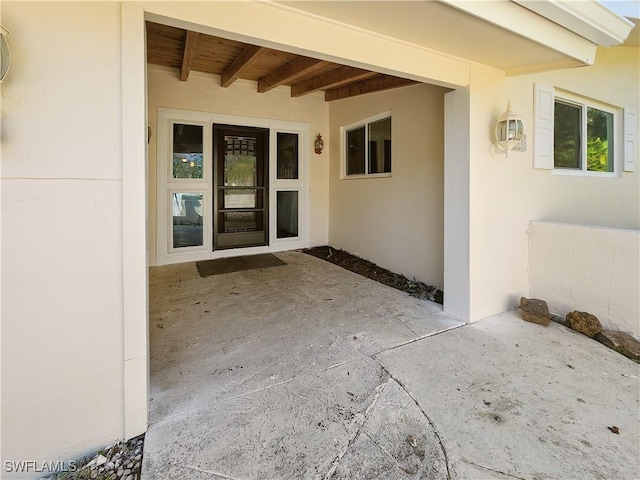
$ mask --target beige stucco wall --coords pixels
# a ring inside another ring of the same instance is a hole
[[[1,219],[2,275],[2,478],[22,478],[6,472],[5,461],[47,461],[69,460],[124,436],[122,204],[121,77],[121,6],[116,3],[54,3],[2,2],[2,23],[10,32],[9,40],[12,51],[12,67],[1,88],[8,105],[2,116],[2,215]],[[24,477],[33,478],[42,475],[32,471]]]
[[[443,182],[444,88],[427,85],[418,85],[331,102],[330,107],[331,136],[330,209],[329,243],[374,262],[381,266],[443,288]],[[387,111],[392,111],[392,176],[385,178],[341,179],[340,127]]]
[[[635,112],[640,112],[640,47],[616,47],[608,49],[598,48],[595,66],[511,78],[505,83],[506,93],[513,101],[513,108],[522,114],[528,127],[529,147],[527,153],[513,155],[522,165],[527,202],[521,202],[529,208],[531,219],[535,219],[630,229],[640,229],[640,166],[636,155],[636,172],[623,172],[621,178],[605,178],[554,176],[549,171],[532,169],[533,121],[533,82],[539,82],[619,107],[632,108]],[[640,137],[640,123],[637,123],[636,139]]]
[[[529,292],[528,249],[528,225],[531,219],[638,230],[640,223],[640,169],[636,159],[636,172],[623,172],[619,178],[602,178],[553,175],[550,170],[533,169],[533,84],[539,82],[621,107],[630,107],[638,112],[640,101],[640,56],[638,48],[617,47],[610,49],[600,49],[594,66],[513,77],[506,77],[499,71],[480,66],[473,67],[470,106],[471,130],[469,142],[470,156],[470,237],[471,319],[476,320],[518,305],[519,297]],[[511,152],[508,158],[503,155],[492,156],[489,151],[493,122],[504,110],[508,100],[524,120],[527,145],[527,152]]]
[[[597,316],[605,328],[619,329],[633,333],[636,337],[640,337],[640,253],[640,232],[635,230],[606,228],[547,222],[531,222],[530,227],[530,248],[529,252],[531,297],[546,299],[551,311],[563,316],[574,310],[586,311]]]
[[[310,137],[308,147],[310,155],[310,246],[323,245],[328,242],[328,183],[329,165],[327,152],[330,147],[329,130],[329,107],[322,94],[312,94],[297,98],[292,98],[288,87],[280,87],[265,93],[257,93],[256,82],[239,80],[227,88],[221,88],[219,76],[191,72],[187,82],[179,82],[177,70],[167,69],[150,65],[148,69],[148,121],[155,135],[149,145],[148,183],[149,199],[149,234],[150,262],[155,261],[157,211],[156,204],[156,191],[157,187],[156,164],[157,109],[160,107],[266,119],[270,119],[306,123],[310,124]],[[325,139],[325,152],[321,155],[315,155],[313,148],[313,142],[317,133],[321,133]]]

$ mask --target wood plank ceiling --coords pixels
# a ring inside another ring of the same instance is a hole
[[[228,87],[238,79],[252,80],[257,82],[257,91],[263,93],[282,85],[291,87],[291,97],[296,97],[323,90],[326,102],[373,92],[410,85],[419,82],[276,50],[262,47],[155,23],[147,22],[147,63],[178,69],[180,81],[187,81],[191,70],[221,76],[221,87]]]

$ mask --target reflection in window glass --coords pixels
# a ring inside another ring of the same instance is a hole
[[[347,132],[347,150],[346,154],[347,158],[347,175],[365,174],[365,127],[363,126]]]
[[[262,205],[258,205],[257,199],[258,195],[256,189],[232,189],[223,189],[223,204],[222,208],[226,209],[235,208],[262,208]]]
[[[257,142],[256,138],[251,137],[231,136],[225,136],[224,182],[224,186],[257,186],[257,160],[255,151]]]
[[[203,127],[198,125],[173,124],[173,154],[172,158],[173,172],[173,178],[187,178],[203,179]]]
[[[259,231],[263,230],[263,212],[221,212],[219,218],[220,218],[219,227],[219,233],[231,233],[240,232]]]
[[[277,238],[283,238],[298,237],[298,191],[277,191]]]
[[[173,248],[179,248],[203,245],[203,193],[172,193],[173,235]]]
[[[277,133],[277,179],[298,179],[298,134],[286,133]]]
[[[612,113],[607,112],[591,107],[587,107],[587,142],[586,146],[587,160],[587,171],[610,172],[614,172],[613,151],[613,129],[614,117]]]
[[[580,139],[581,125],[581,106],[571,104],[556,100],[554,112],[554,168],[581,169],[581,143]]]
[[[368,124],[369,156],[369,173],[373,174],[378,173],[391,173],[391,118],[390,117]]]

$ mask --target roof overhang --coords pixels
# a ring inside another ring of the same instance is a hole
[[[552,0],[513,0],[513,1],[577,34],[599,46],[608,47],[623,43],[628,36],[634,26],[632,22],[625,18],[619,16],[598,2],[594,1],[584,1],[576,2]]]
[[[444,3],[466,13],[561,54],[583,65],[590,65],[594,63],[597,46],[607,47],[623,43],[635,25],[625,18],[619,16],[595,0],[570,1],[554,0],[497,0],[488,2],[467,0],[439,0]],[[507,73],[521,73],[512,71]]]
[[[270,0],[205,2],[197,1],[153,1],[131,0],[144,9],[147,20],[264,47],[451,88],[469,85],[472,64],[486,65],[514,75],[594,64],[597,47],[623,42],[634,24],[609,11],[595,0],[570,1],[544,0],[438,0],[403,1],[399,0]]]

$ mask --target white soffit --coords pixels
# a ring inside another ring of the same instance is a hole
[[[600,46],[608,47],[623,43],[628,36],[634,25],[631,21],[618,15],[596,1],[522,0],[513,0],[513,1],[566,28]]]
[[[596,44],[510,0],[472,1],[468,0],[378,1],[347,1],[279,0],[276,2],[302,12],[428,48],[469,61],[480,63],[504,70],[508,74],[515,74],[593,64],[595,58]]]

